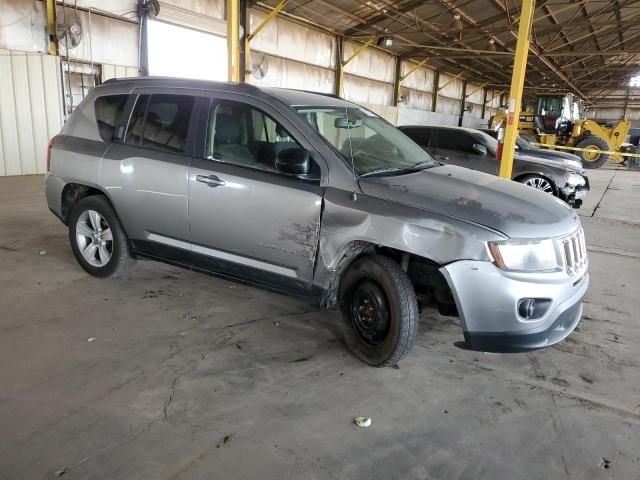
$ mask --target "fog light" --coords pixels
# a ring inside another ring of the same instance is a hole
[[[518,313],[521,318],[525,320],[534,320],[543,317],[547,311],[551,303],[551,299],[537,298],[526,298],[520,300],[518,304]]]
[[[520,302],[519,309],[519,313],[521,317],[525,319],[529,319],[533,318],[535,311],[535,299],[525,299]]]

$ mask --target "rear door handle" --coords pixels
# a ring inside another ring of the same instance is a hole
[[[435,155],[434,158],[438,160],[442,160],[444,161],[449,160],[449,157],[447,156],[439,155]]]
[[[225,181],[214,175],[196,175],[196,180],[199,182],[207,184],[210,187],[215,188],[213,187],[223,186],[225,185]]]

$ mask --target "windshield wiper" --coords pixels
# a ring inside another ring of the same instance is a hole
[[[387,167],[371,171],[364,173],[359,176],[364,177],[392,175],[398,175],[403,174],[410,173],[433,167],[438,164],[431,160],[430,161],[422,162],[411,167]]]

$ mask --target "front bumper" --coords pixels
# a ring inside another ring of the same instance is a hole
[[[572,278],[564,272],[536,273],[507,272],[488,262],[464,260],[447,265],[440,270],[448,281],[462,321],[464,336],[468,346],[474,350],[497,352],[512,352],[532,350],[547,347],[564,339],[575,329],[582,315],[582,300],[590,283],[587,269]],[[545,299],[550,301],[543,315],[533,320],[522,318],[518,312],[518,303],[525,298]]]
[[[560,189],[560,195],[563,200],[569,204],[574,208],[580,208],[584,198],[585,198],[588,191],[590,191],[590,185],[588,177],[584,175],[581,176],[585,179],[585,184],[580,186],[572,186],[567,184],[564,188]]]

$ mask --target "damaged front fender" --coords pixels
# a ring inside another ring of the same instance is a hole
[[[454,219],[421,209],[360,194],[354,202],[350,192],[330,188],[325,191],[324,205],[317,258],[314,276],[314,287],[321,291],[321,307],[334,308],[337,303],[337,295],[340,277],[353,260],[368,250],[374,251],[378,247],[384,247],[425,258],[439,265],[443,265],[462,259],[491,261],[486,245],[487,241],[505,238],[498,233],[462,220]]]

